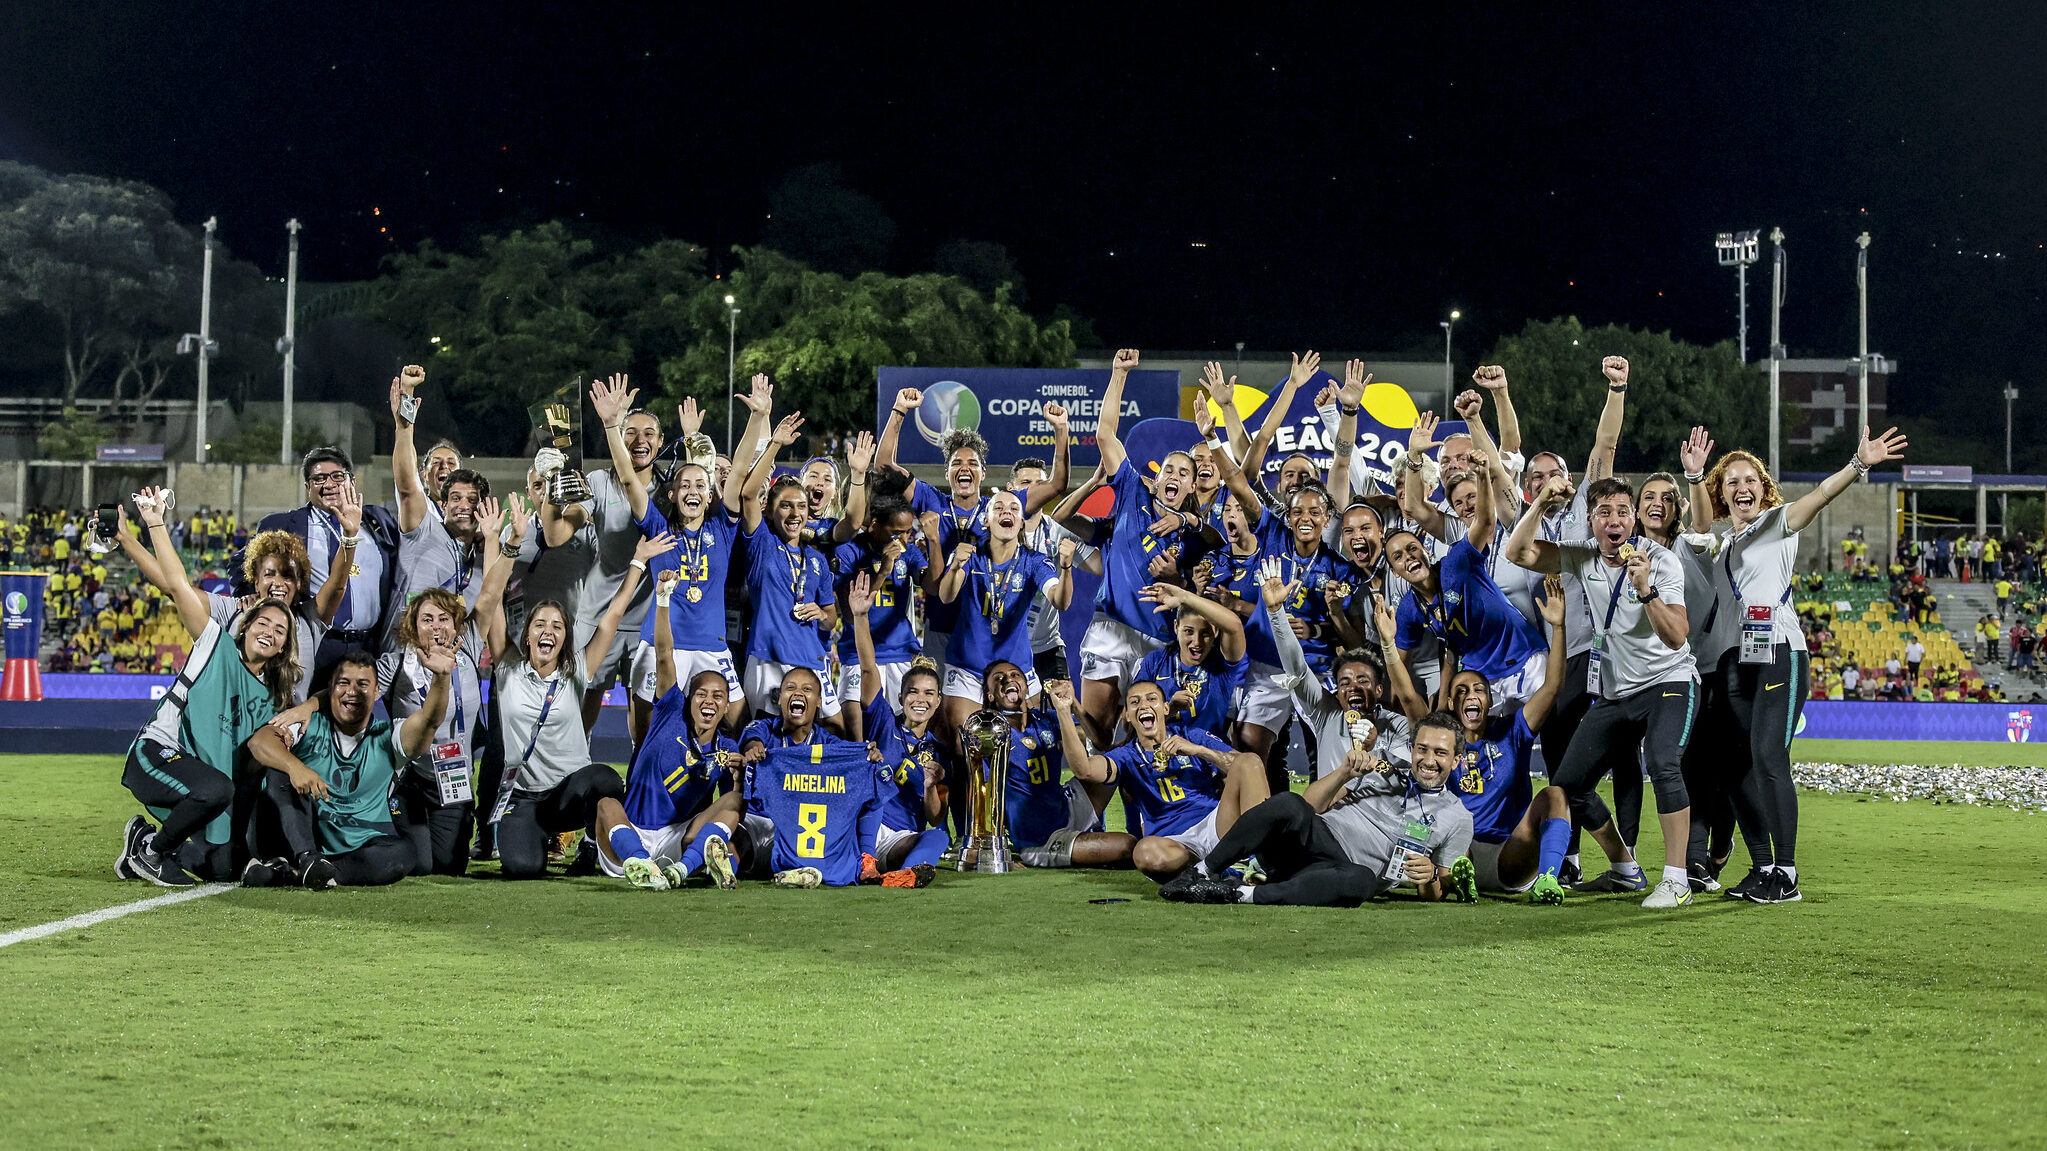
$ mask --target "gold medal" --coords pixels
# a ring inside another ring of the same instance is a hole
[[[1354,725],[1360,721],[1363,717],[1361,711],[1354,709],[1347,709],[1344,714],[1344,720],[1347,725]]]
[[[1169,758],[1166,752],[1162,749],[1154,752],[1153,759],[1156,770],[1161,773],[1167,770],[1169,763]]]
[[[694,603],[701,601],[703,595],[702,590],[698,586],[692,585],[685,590],[685,597],[689,602]]]
[[[1327,590],[1341,597],[1347,598],[1353,593],[1353,588],[1348,582],[1340,581],[1333,581],[1327,585]]]
[[[350,568],[350,577],[361,577],[362,571],[359,565],[351,563]]]

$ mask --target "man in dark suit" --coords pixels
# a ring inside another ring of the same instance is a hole
[[[350,581],[333,623],[312,659],[316,685],[324,682],[325,672],[340,655],[353,647],[376,651],[388,617],[400,608],[393,593],[400,533],[393,512],[380,505],[365,505],[360,535],[348,538],[335,515],[344,486],[353,480],[349,456],[338,447],[324,446],[308,451],[301,464],[308,502],[302,507],[264,517],[257,531],[285,530],[305,540],[313,565],[311,592],[316,594],[325,581],[335,548],[353,552]],[[252,589],[242,586],[240,559],[236,556],[237,594],[248,594]]]

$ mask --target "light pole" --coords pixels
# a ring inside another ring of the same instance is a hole
[[[1447,414],[1450,408],[1453,384],[1452,347],[1454,324],[1462,316],[1458,309],[1451,309],[1448,320],[1438,322],[1445,334],[1445,349],[1444,409]]]
[[[2012,454],[2012,437],[2013,405],[2018,395],[2018,390],[2009,380],[2003,390],[2003,396],[2006,402],[2006,426],[2005,471],[2008,476],[2013,472]],[[2008,533],[2008,492],[2000,492],[2000,524],[2001,530]]]
[[[216,241],[217,218],[209,217],[204,226],[205,234],[203,251],[202,302],[199,332],[182,335],[177,346],[178,354],[197,354],[197,403],[195,426],[195,463],[207,462],[207,410],[209,386],[208,376],[209,360],[218,348],[210,337],[210,300],[213,258]]]
[[[736,318],[741,310],[735,306],[736,300],[734,295],[728,294],[723,297],[728,310],[728,420],[726,450],[729,459],[734,456],[734,416],[736,400]]]
[[[1858,377],[1858,418],[1854,432],[1858,437],[1862,429],[1868,427],[1868,388],[1869,374],[1867,297],[1868,277],[1867,252],[1871,238],[1867,231],[1858,235],[1857,281],[1859,308]]]
[[[282,430],[280,450],[280,463],[291,464],[294,438],[295,304],[296,273],[298,260],[300,223],[294,218],[287,222],[289,237],[284,333],[276,347],[283,358]]]
[[[1785,298],[1786,263],[1783,245],[1784,231],[1776,226],[1769,235],[1773,246],[1773,260],[1769,379],[1769,468],[1773,476],[1779,474],[1779,460],[1781,405],[1780,380],[1781,363],[1784,358],[1784,347],[1781,340],[1781,308]]]
[[[1746,344],[1746,271],[1759,257],[1758,230],[1750,230],[1737,233],[1719,233],[1716,237],[1716,252],[1720,266],[1735,266],[1738,273],[1738,345],[1741,362],[1747,365]]]

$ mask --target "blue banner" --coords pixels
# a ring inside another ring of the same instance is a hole
[[[1027,456],[1051,460],[1054,435],[1042,412],[1044,404],[1056,401],[1067,410],[1072,438],[1071,465],[1084,473],[1100,460],[1094,441],[1110,371],[1007,368],[931,368],[885,367],[878,370],[876,428],[885,426],[899,390],[912,387],[923,392],[921,405],[907,416],[898,440],[897,461],[906,464],[943,464],[939,446],[946,434],[959,427],[977,431],[990,443],[988,466],[1007,465]],[[1180,375],[1172,370],[1140,370],[1129,373],[1122,400],[1121,427],[1127,429],[1144,418],[1178,416]]]
[[[1802,738],[1881,741],[1898,740],[1928,740],[2030,743],[2036,720],[2042,724],[2043,739],[2047,739],[2047,705],[2012,703],[1900,702],[1818,700],[1806,702],[1797,734]]]
[[[38,658],[44,614],[44,592],[47,575],[39,572],[0,572],[0,622],[4,622],[6,660],[12,661],[24,659],[33,661]]]

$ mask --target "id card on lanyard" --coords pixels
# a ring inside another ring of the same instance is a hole
[[[1723,567],[1729,586],[1742,608],[1740,618],[1740,642],[1738,659],[1741,664],[1758,665],[1771,663],[1774,657],[1775,635],[1774,620],[1775,606],[1742,604],[1742,593],[1734,575],[1734,541],[1731,540],[1723,555]],[[1791,589],[1787,587],[1784,598],[1789,603]]]
[[[1432,821],[1423,811],[1418,819],[1404,814],[1408,796],[1418,796],[1418,787],[1409,779],[1407,793],[1402,800],[1404,826],[1400,835],[1395,841],[1383,877],[1390,885],[1409,881],[1405,873],[1409,853],[1426,857],[1428,853],[1427,847]]]
[[[1588,660],[1586,689],[1589,695],[1602,697],[1603,665],[1608,635],[1627,576],[1625,567],[1611,571],[1614,582],[1604,623],[1594,636]]]
[[[474,802],[469,762],[458,740],[434,745],[432,749],[432,765],[441,805],[447,805]]]
[[[559,675],[550,684],[537,718],[531,736],[524,752],[519,759],[507,762],[501,781],[496,801],[489,823],[496,824],[500,822],[511,806],[519,770],[532,755],[562,681]]]

